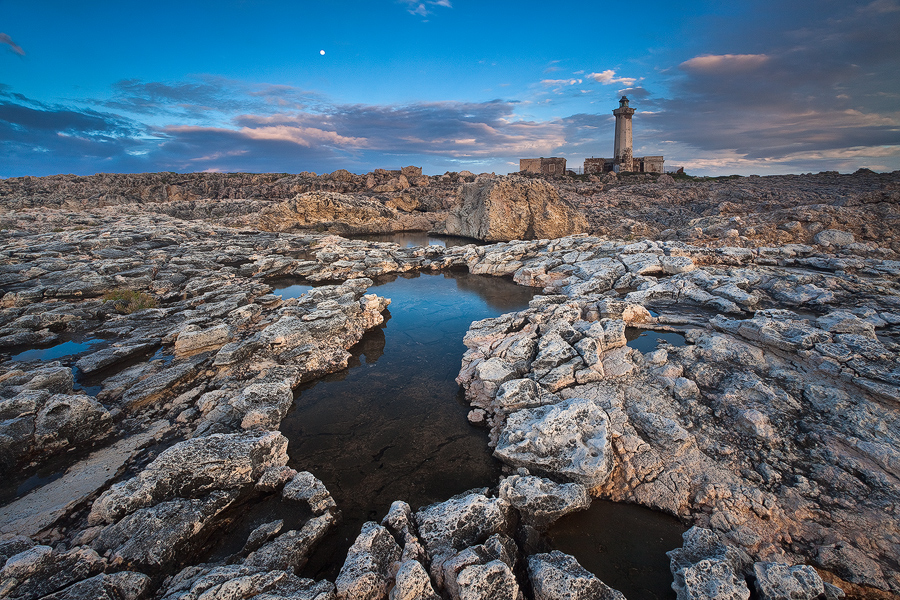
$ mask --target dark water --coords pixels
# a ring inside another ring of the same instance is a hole
[[[470,244],[482,245],[485,243],[478,240],[451,236],[433,236],[425,232],[417,231],[411,232],[400,232],[388,234],[371,234],[344,236],[350,239],[377,242],[387,242],[394,243],[407,248],[421,246],[435,245],[447,247],[460,246]]]
[[[574,556],[582,566],[610,586],[622,592],[628,600],[643,600],[672,599],[676,597],[671,585],[673,579],[669,567],[669,560],[665,553],[682,545],[682,534],[687,528],[674,517],[639,506],[595,499],[588,510],[567,515],[552,525],[547,534],[553,547]]]
[[[486,430],[471,427],[465,418],[469,409],[459,396],[456,381],[465,347],[461,342],[472,321],[524,309],[537,290],[523,287],[503,279],[459,273],[413,275],[380,282],[368,291],[391,299],[389,318],[382,327],[370,332],[352,350],[354,357],[350,369],[299,388],[294,409],[281,424],[281,432],[288,437],[292,468],[311,471],[327,485],[344,516],[336,532],[322,543],[306,571],[306,576],[334,578],[364,520],[381,520],[393,500],[406,500],[414,509],[475,487],[496,485],[501,467],[488,451]]]
[[[100,339],[90,339],[82,342],[68,341],[43,349],[30,349],[17,354],[11,357],[9,361],[49,361],[61,358],[74,356],[98,349],[92,347],[107,341]]]
[[[628,346],[644,353],[655,351],[660,344],[660,341],[664,341],[673,346],[684,346],[686,343],[685,337],[681,334],[673,332],[666,332],[636,328],[626,328],[627,347]]]

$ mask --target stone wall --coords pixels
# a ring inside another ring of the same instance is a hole
[[[520,172],[525,172],[543,175],[563,175],[566,171],[566,158],[553,157],[547,158],[542,157],[534,159],[520,159]]]

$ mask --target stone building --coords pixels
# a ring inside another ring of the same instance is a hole
[[[591,174],[611,172],[664,173],[664,156],[633,157],[632,128],[632,120],[635,110],[629,106],[629,101],[625,95],[620,99],[619,108],[612,111],[616,118],[615,130],[614,153],[614,158],[592,158],[584,160],[584,174]]]
[[[566,171],[566,158],[552,157],[548,158],[540,157],[542,158],[520,159],[520,172],[525,172],[543,175],[564,175]]]

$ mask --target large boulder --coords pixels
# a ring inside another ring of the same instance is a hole
[[[624,594],[610,587],[580,565],[574,557],[555,550],[547,554],[537,554],[528,558],[528,569],[534,592],[534,600],[624,600]]]
[[[458,205],[451,210],[446,222],[446,234],[468,237],[492,242],[518,240],[557,238],[584,232],[587,228],[587,220],[569,202],[561,198],[556,188],[542,180],[511,176],[507,178],[482,180],[460,186]]]

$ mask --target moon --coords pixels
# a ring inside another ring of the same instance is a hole
[[[325,55],[325,51],[320,49],[319,54],[323,56]]]

